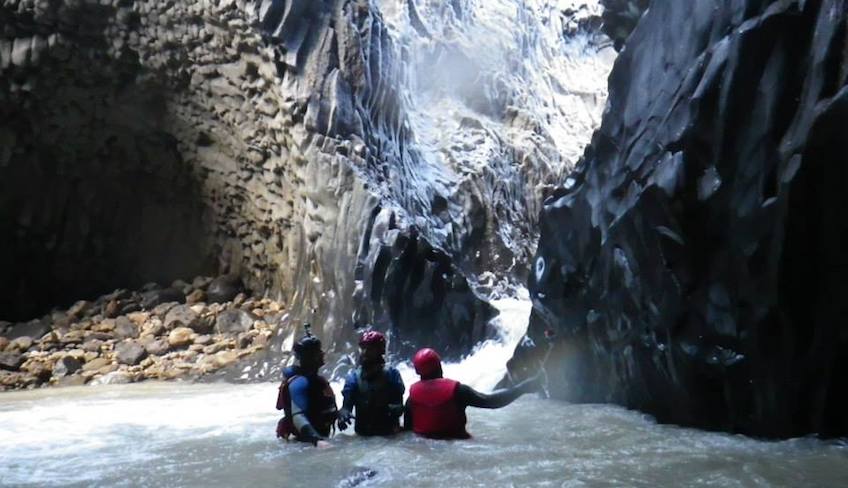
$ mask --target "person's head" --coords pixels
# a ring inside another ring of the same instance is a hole
[[[324,353],[321,347],[322,345],[320,339],[308,332],[303,337],[296,342],[293,347],[293,352],[301,367],[308,369],[312,369],[316,370],[324,364]]]
[[[435,350],[429,348],[425,348],[418,351],[413,358],[413,363],[416,373],[419,374],[422,380],[438,378],[442,377],[442,373],[441,358]]]
[[[360,336],[359,344],[360,362],[363,364],[374,364],[378,363],[382,364],[384,361],[384,356],[386,349],[386,340],[385,335],[378,331],[367,331]]]

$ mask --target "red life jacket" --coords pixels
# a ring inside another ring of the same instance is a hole
[[[417,434],[427,437],[444,439],[451,438],[466,438],[470,437],[465,428],[467,419],[463,408],[460,407],[456,400],[456,393],[460,383],[451,379],[438,378],[436,379],[420,381],[411,386],[409,399],[412,417],[413,431]]]

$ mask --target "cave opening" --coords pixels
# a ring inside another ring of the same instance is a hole
[[[0,197],[0,320],[16,322],[38,317],[56,307],[65,307],[77,300],[94,298],[118,288],[139,288],[149,281],[167,285],[175,279],[214,274],[217,268],[216,249],[209,210],[202,197],[202,180],[180,154],[175,136],[168,131],[168,89],[147,76],[130,50],[119,56],[107,56],[101,32],[84,39],[67,39],[68,45],[54,45],[36,61],[30,53],[23,64],[6,67],[0,80]]]

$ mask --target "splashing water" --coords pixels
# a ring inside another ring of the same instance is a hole
[[[443,366],[444,376],[461,382],[481,391],[491,391],[506,373],[506,363],[511,357],[518,342],[526,331],[531,305],[527,291],[523,288],[519,290],[517,298],[504,298],[490,302],[499,310],[499,315],[492,322],[498,333],[498,337],[479,344],[469,356],[456,363],[448,363]],[[398,368],[406,385],[410,385],[419,379],[410,363],[402,363]]]

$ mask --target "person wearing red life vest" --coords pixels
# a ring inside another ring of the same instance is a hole
[[[489,394],[481,393],[466,385],[454,380],[443,378],[440,355],[432,349],[426,348],[418,351],[413,358],[413,365],[422,380],[412,385],[406,405],[404,428],[424,437],[440,439],[463,439],[471,437],[466,430],[466,419],[465,409],[469,406],[484,408],[501,408],[511,403],[523,394],[538,390],[540,386],[539,377],[530,378],[510,388],[499,390]]]

